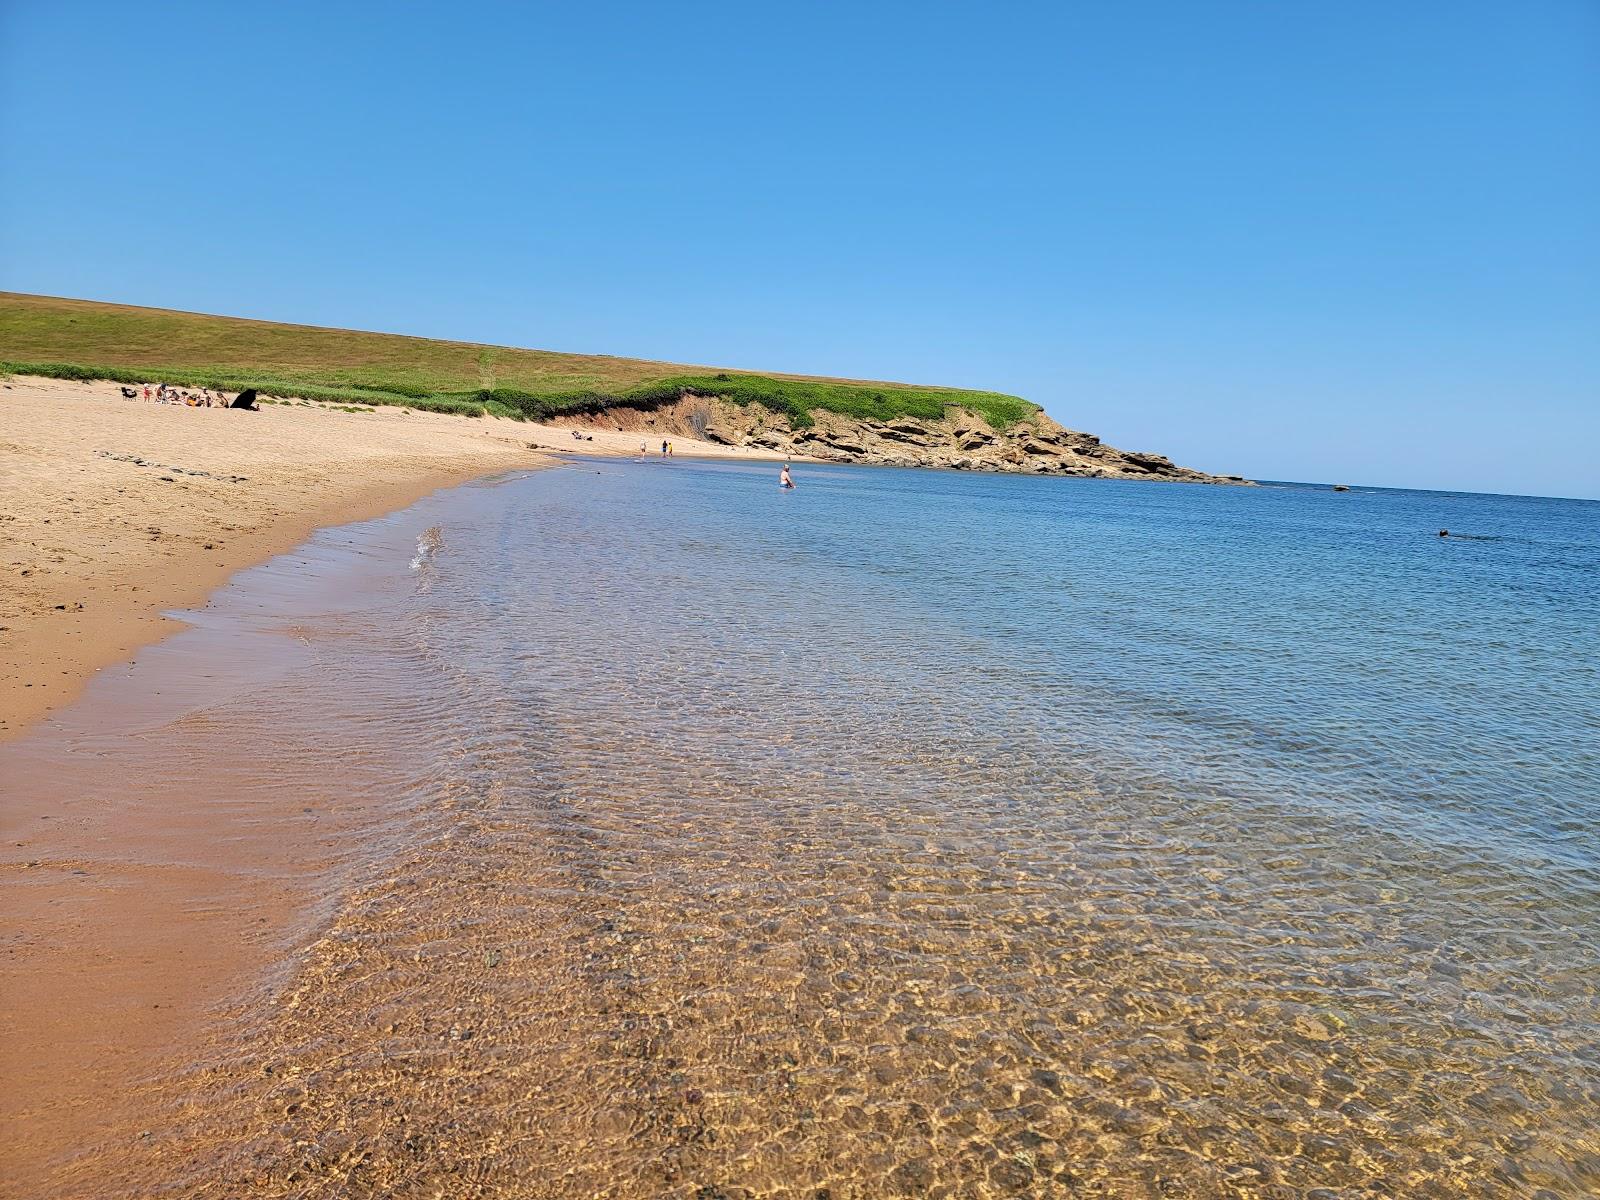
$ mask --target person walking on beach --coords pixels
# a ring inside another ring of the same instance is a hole
[[[667,456],[669,452],[669,444],[664,438],[661,448],[661,453],[663,457]]]

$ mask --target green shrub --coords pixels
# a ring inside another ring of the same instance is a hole
[[[542,421],[564,415],[595,414],[617,406],[649,410],[673,403],[686,396],[718,397],[743,406],[755,404],[784,417],[797,429],[812,426],[817,411],[829,411],[853,418],[884,421],[906,416],[939,421],[951,405],[973,410],[996,428],[1006,428],[1039,412],[1035,404],[999,393],[920,387],[883,387],[839,382],[782,379],[750,374],[681,375],[608,391],[586,389],[538,391],[503,386],[452,393],[429,392],[406,383],[382,386],[329,385],[238,368],[139,368],[54,362],[0,362],[0,372],[77,380],[104,380],[122,383],[164,382],[173,385],[236,392],[253,387],[263,396],[300,399],[335,405],[402,405],[406,408],[479,417],[490,413],[504,418]]]

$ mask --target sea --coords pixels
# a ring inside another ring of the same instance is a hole
[[[199,771],[226,737],[257,790],[294,789],[311,809],[344,809],[347,829],[302,929],[260,994],[239,1000],[168,1074],[146,1081],[160,1165],[137,1182],[141,1194],[800,1198],[915,1196],[1578,1197],[1600,1195],[1600,502],[1288,483],[1225,487],[798,464],[788,492],[770,463],[584,460],[455,488],[373,522],[321,531],[302,549],[239,576],[181,633],[102,688],[135,723],[95,720],[95,690],[47,734],[57,749],[114,756],[118,787]],[[175,687],[186,644],[242,648]]]

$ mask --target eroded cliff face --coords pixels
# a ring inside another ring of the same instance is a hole
[[[712,397],[686,396],[671,404],[647,410],[617,407],[598,413],[559,419],[558,425],[636,431],[646,436],[698,438],[722,444],[831,461],[897,466],[933,467],[963,470],[1247,485],[1243,477],[1213,475],[1178,466],[1162,455],[1119,450],[1086,433],[1066,429],[1042,413],[1002,430],[993,429],[982,417],[963,409],[951,408],[940,422],[908,417],[876,422],[818,410],[811,428],[793,429],[786,417],[756,405],[742,406]]]

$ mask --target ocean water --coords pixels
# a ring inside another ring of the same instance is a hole
[[[172,1075],[148,1081],[151,1111],[169,1111],[141,1166],[107,1149],[85,1167],[142,1194],[806,1197],[944,1196],[1581,1197],[1600,1189],[1600,503],[1462,494],[1279,486],[1224,488],[805,466],[785,493],[769,465],[590,461],[447,492],[380,521],[336,531],[234,583],[203,622],[283,645],[207,685],[264,723],[253,787],[275,778],[366,814],[308,934],[262,996],[243,997]],[[48,735],[80,750],[115,740],[120,785],[211,754],[204,687],[149,710],[140,740],[85,719]]]

